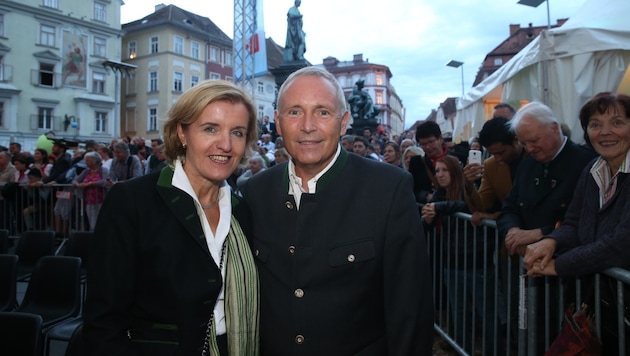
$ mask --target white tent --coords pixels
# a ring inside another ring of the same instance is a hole
[[[481,129],[487,117],[485,101],[491,99],[505,101],[537,101],[546,102],[557,116],[572,132],[571,138],[577,142],[583,142],[583,135],[578,118],[579,109],[583,103],[595,94],[604,91],[617,92],[630,62],[630,22],[627,17],[630,13],[630,0],[588,0],[583,7],[562,26],[554,29],[542,31],[538,37],[494,73],[476,86],[462,98],[458,102],[453,136],[466,139],[475,135]],[[545,97],[545,70],[547,74],[547,93]]]

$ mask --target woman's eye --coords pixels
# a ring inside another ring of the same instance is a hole
[[[241,131],[233,131],[233,133],[232,134],[237,137],[243,137],[246,135]]]

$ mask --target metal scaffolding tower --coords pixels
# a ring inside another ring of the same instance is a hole
[[[257,0],[234,0],[234,65],[235,71],[234,75],[235,83],[247,91],[248,83],[253,98],[254,92],[253,77],[255,72],[254,63],[254,56],[250,49],[251,45],[250,40],[255,33],[256,29],[256,19],[257,11],[256,6]]]

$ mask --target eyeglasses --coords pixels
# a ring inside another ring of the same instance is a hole
[[[419,143],[420,146],[423,147],[434,145],[439,141],[436,139],[429,139],[427,140],[420,140]]]

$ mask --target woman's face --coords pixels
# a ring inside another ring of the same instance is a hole
[[[37,162],[42,162],[44,158],[39,150],[35,150],[33,154],[33,159]]]
[[[26,164],[16,160],[15,162],[14,160],[14,165],[17,170],[21,172],[25,171],[27,167]]]
[[[86,157],[85,158],[85,163],[88,168],[93,169],[97,168],[96,160],[92,157],[88,157],[90,156]]]
[[[393,164],[395,163],[396,159],[396,152],[394,148],[390,145],[389,145],[385,147],[383,156],[383,160],[388,163]]]
[[[479,150],[480,152],[481,148],[481,144],[480,146],[479,142],[476,141],[471,143],[470,148],[472,150]]]
[[[626,154],[630,148],[630,120],[620,107],[618,109],[609,110],[603,114],[595,113],[589,120],[587,126],[587,133],[590,141],[595,151],[615,169],[618,169],[625,158]]]
[[[436,165],[436,172],[435,176],[437,180],[439,186],[444,188],[449,186],[451,183],[451,178],[450,173],[447,168],[445,164],[442,162],[437,162]]]
[[[185,127],[178,125],[177,129],[179,138],[186,148],[184,168],[193,188],[205,185],[208,181],[217,184],[228,178],[237,167],[246,151],[246,140],[248,127],[249,115],[246,105],[239,103],[232,103],[228,101],[216,101],[206,107],[195,121]]]
[[[283,154],[279,152],[275,152],[274,155],[276,164],[277,164],[284,162],[289,160],[283,155]]]

